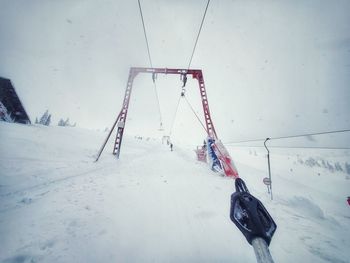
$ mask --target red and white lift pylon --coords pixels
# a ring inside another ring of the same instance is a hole
[[[199,88],[202,104],[205,122],[206,130],[208,137],[212,138],[215,141],[212,146],[215,153],[220,161],[225,174],[227,176],[238,178],[238,173],[228,152],[222,142],[218,138],[210,114],[209,106],[202,71],[197,69],[179,69],[157,68],[152,68],[134,67],[130,68],[128,80],[122,107],[120,112],[115,122],[99,152],[96,160],[97,162],[107,142],[116,125],[117,127],[117,133],[113,149],[113,153],[119,159],[121,147],[127,116],[134,78],[140,73],[149,73],[154,75],[157,74],[174,74],[186,77],[191,74],[193,78],[198,80]]]

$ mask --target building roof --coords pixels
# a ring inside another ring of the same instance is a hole
[[[26,124],[31,122],[13,86],[10,80],[5,78],[0,77],[0,100],[2,103],[6,108],[8,112],[11,116],[14,121],[15,122],[22,123]]]

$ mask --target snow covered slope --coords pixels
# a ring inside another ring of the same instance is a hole
[[[112,147],[108,145],[99,162],[94,163],[94,157],[104,138],[105,133],[73,128],[17,125],[0,122],[0,262],[245,262],[255,262],[254,252],[229,218],[230,195],[233,190],[233,181],[213,173],[203,164],[195,161],[193,149],[182,148],[176,144],[173,153],[157,139],[141,140],[131,137],[124,138],[120,160],[116,160],[110,152]],[[286,153],[272,155],[274,201],[270,201],[261,179],[266,176],[265,157],[263,152],[252,154],[245,150],[231,149],[241,175],[254,195],[261,199],[276,221],[278,228],[270,246],[271,253],[276,262],[350,262],[350,208],[345,201],[350,188],[349,176],[343,171],[315,173],[315,167],[303,166]],[[348,153],[342,152],[340,158],[349,160]]]

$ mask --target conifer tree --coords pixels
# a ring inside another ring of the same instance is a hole
[[[49,126],[51,122],[51,115],[50,113],[44,125]]]
[[[70,126],[69,123],[69,119],[68,117],[64,123],[64,126]]]
[[[47,109],[40,119],[39,124],[46,125],[47,120],[49,116],[48,110]]]
[[[62,118],[61,118],[58,123],[58,126],[64,126],[64,122]]]

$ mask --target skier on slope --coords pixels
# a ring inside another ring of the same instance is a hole
[[[173,145],[174,144],[170,143],[170,148],[172,152],[173,150]]]

